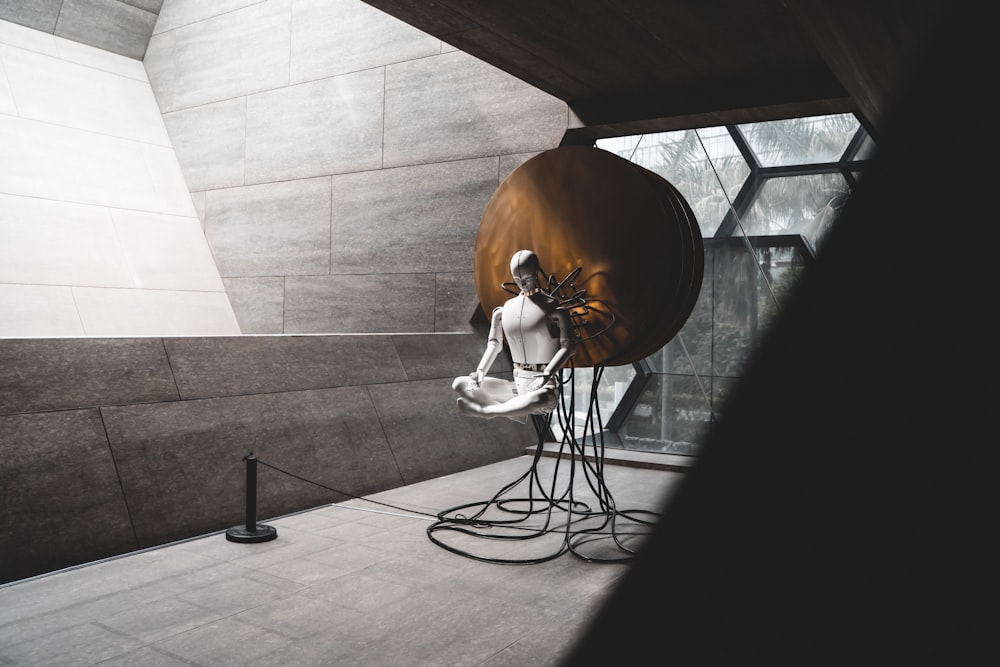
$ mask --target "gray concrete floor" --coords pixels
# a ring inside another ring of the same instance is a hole
[[[417,666],[555,666],[628,567],[627,562],[606,562],[629,555],[606,537],[577,543],[583,558],[568,552],[551,559],[567,541],[559,529],[571,518],[575,529],[597,528],[607,516],[593,492],[582,464],[554,458],[525,456],[489,466],[289,516],[257,521],[276,530],[276,539],[258,543],[233,542],[223,532],[0,586],[0,665],[53,667],[77,665],[293,667],[343,665],[390,667]],[[684,475],[676,470],[605,464],[602,470],[607,492],[617,509],[615,530],[630,550],[638,547],[650,527],[629,517],[655,522],[657,511]],[[426,533],[439,512],[468,503],[477,503],[463,512],[471,517],[486,502],[489,527],[476,527],[476,535],[436,530],[433,535],[462,554],[434,543]],[[534,504],[552,510],[519,516],[511,511],[528,507],[520,498],[562,497],[573,469],[572,500],[587,503],[593,517],[579,509],[570,517],[552,502]],[[501,508],[490,500],[498,494],[509,501]],[[491,539],[480,535],[506,535],[525,539]],[[548,517],[551,531],[539,531]]]

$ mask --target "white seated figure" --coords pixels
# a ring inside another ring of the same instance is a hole
[[[493,310],[486,349],[475,371],[454,380],[453,389],[459,393],[458,407],[464,413],[485,418],[502,416],[524,423],[529,415],[550,413],[556,405],[559,394],[557,375],[574,353],[577,343],[570,316],[566,310],[558,307],[555,299],[544,292],[539,285],[539,259],[531,250],[518,250],[511,259],[511,274],[521,293]],[[513,364],[513,382],[487,375],[506,339]]]

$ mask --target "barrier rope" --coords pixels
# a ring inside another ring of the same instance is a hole
[[[462,504],[434,514],[353,494],[321,483],[257,458],[256,462],[277,472],[342,496],[402,512],[408,517],[432,522],[425,532],[433,543],[449,551],[475,560],[503,564],[527,564],[544,562],[568,553],[591,562],[626,562],[637,554],[636,544],[651,533],[660,514],[649,510],[624,510],[618,508],[604,479],[604,439],[596,391],[604,368],[595,366],[590,401],[581,437],[577,436],[573,369],[568,370],[568,379],[559,378],[559,400],[555,411],[533,421],[537,437],[537,446],[529,469],[515,480],[505,485],[488,500]],[[557,540],[547,547],[547,553],[524,558],[494,556],[452,543],[456,535],[506,543],[556,536]],[[544,481],[539,466],[553,415],[557,415],[563,434],[550,479]],[[584,502],[575,489],[578,471],[582,472],[593,497]],[[565,485],[560,488],[560,474],[567,460]],[[526,496],[511,496],[519,488],[526,487]],[[346,509],[365,510],[361,507],[338,505]]]
[[[415,515],[436,519],[436,515],[390,504],[364,497],[355,495],[320,483],[261,460],[258,457],[258,463],[271,469],[299,480],[319,487],[337,494],[343,495],[349,498],[387,507]],[[354,509],[363,509],[361,508],[351,508]]]

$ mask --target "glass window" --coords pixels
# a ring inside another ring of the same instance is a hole
[[[590,408],[591,393],[594,377],[594,371],[592,367],[572,369],[572,373],[563,373],[569,377],[566,389],[564,397],[563,413],[573,415],[574,434],[576,438],[583,438],[585,429],[592,436],[595,430],[607,423],[620,403],[636,374],[635,368],[629,364],[624,366],[606,367],[602,369],[596,390],[598,414],[593,415],[591,424],[587,425],[587,414]],[[557,440],[561,438],[565,430],[554,416],[550,425]],[[597,423],[598,416],[601,423]]]
[[[848,197],[850,189],[846,179],[838,172],[766,179],[753,205],[741,221],[741,226],[734,231],[735,236],[747,236],[797,234],[806,238],[813,248],[817,248]]]
[[[595,144],[664,177],[682,193],[698,219],[705,247],[705,273],[697,303],[681,330],[661,349],[639,364],[639,374],[630,367],[605,369],[597,390],[601,415],[605,426],[616,408],[615,423],[620,424],[614,446],[677,454],[694,454],[712,426],[724,418],[724,404],[803,271],[811,261],[865,169],[865,160],[873,158],[877,147],[852,114],[836,115],[602,139]],[[577,437],[582,436],[594,369],[578,369],[574,389]],[[624,397],[631,403],[618,405]]]
[[[852,113],[817,117],[796,118],[748,124],[737,126],[753,151],[762,167],[775,167],[804,164],[838,162],[859,128],[859,123]]]
[[[712,422],[712,411],[711,400],[706,396],[705,388],[698,378],[692,376],[656,374],[650,378],[640,395],[635,406],[617,434],[625,447],[623,448],[686,455],[696,454],[697,444],[703,440]]]
[[[876,150],[876,145],[867,132],[864,132],[862,142],[854,159],[859,160],[868,160],[874,158]]]
[[[700,345],[711,349],[710,372],[713,377],[740,378],[746,370],[746,366],[766,332],[780,312],[780,308],[805,268],[809,257],[801,242],[786,245],[779,239],[772,240],[756,237],[749,240],[733,239],[728,243],[717,241],[709,244],[709,250],[714,256],[709,293],[703,288],[702,298],[711,299],[710,339]],[[689,319],[681,333],[686,333],[689,325],[696,324]],[[749,252],[748,243],[754,247],[753,252]],[[703,322],[701,329],[707,328]]]

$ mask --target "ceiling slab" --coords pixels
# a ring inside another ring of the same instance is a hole
[[[584,140],[639,131],[660,131],[830,113],[855,112],[871,131],[876,131],[891,92],[940,5],[940,0],[704,0],[556,0],[516,3],[502,0],[364,0],[371,5],[568,103],[576,117],[574,130]]]

